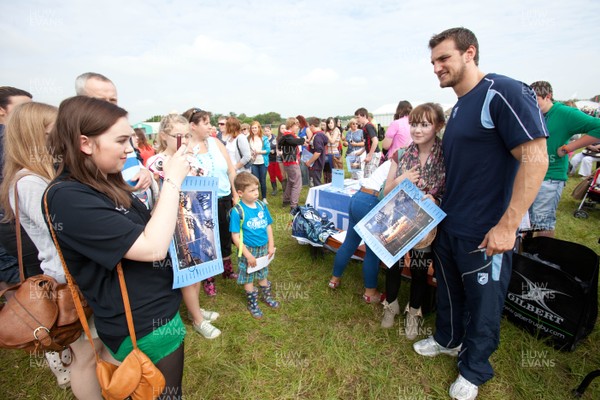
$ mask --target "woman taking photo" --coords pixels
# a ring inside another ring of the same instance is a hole
[[[19,224],[28,233],[38,252],[38,257],[43,273],[55,279],[60,283],[66,283],[63,267],[46,224],[41,205],[44,192],[50,182],[56,175],[52,156],[48,150],[47,137],[55,122],[57,114],[56,107],[39,103],[31,102],[15,108],[7,125],[5,136],[4,180],[0,189],[0,196],[6,219],[12,220],[16,219],[15,188],[18,194]],[[73,394],[80,399],[102,399],[100,389],[95,372],[96,368],[94,354],[88,341],[82,336],[70,345],[71,363],[68,367],[64,366],[59,352],[45,352],[49,367],[56,376],[60,387],[66,387],[70,383]],[[102,349],[102,343],[95,337],[97,349]]]
[[[165,391],[172,398],[182,398],[181,385],[183,370],[185,328],[179,315],[181,291],[172,289],[173,275],[168,256],[168,249],[176,224],[181,183],[189,171],[189,164],[185,156],[186,144],[163,162],[164,187],[152,215],[140,201],[131,194],[132,189],[123,179],[120,173],[128,153],[133,151],[129,141],[133,131],[128,122],[126,110],[108,102],[78,95],[62,102],[59,109],[56,124],[49,136],[49,142],[58,163],[58,176],[47,189],[48,212],[61,229],[57,230],[58,241],[69,270],[92,309],[98,335],[115,359],[122,361],[133,349],[127,325],[116,266],[121,262],[130,301],[138,347],[146,354],[163,374],[166,381]]]

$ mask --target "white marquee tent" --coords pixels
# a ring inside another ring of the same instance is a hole
[[[385,127],[389,126],[393,119],[398,103],[390,103],[381,106],[373,111],[372,112],[376,123],[380,124]],[[413,108],[426,102],[418,100],[414,101],[409,100],[413,107]],[[446,111],[451,108],[452,108],[454,104],[440,104],[445,112]]]

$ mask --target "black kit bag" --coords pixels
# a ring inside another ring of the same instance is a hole
[[[549,342],[558,350],[573,351],[578,343],[593,331],[598,311],[598,255],[587,247],[574,243],[546,237],[536,237],[523,240],[520,254],[514,253],[512,274],[504,307],[504,313],[510,321],[533,334],[549,338]]]

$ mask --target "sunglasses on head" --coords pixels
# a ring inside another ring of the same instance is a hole
[[[193,108],[190,117],[188,118],[188,122],[192,122],[193,121],[193,117],[198,113],[203,112],[203,110],[199,108]]]

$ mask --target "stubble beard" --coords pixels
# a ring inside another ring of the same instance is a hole
[[[466,71],[466,66],[463,64],[457,71],[453,76],[449,70],[448,73],[449,78],[448,80],[444,82],[440,81],[440,87],[443,88],[449,87],[453,87],[460,83],[463,79],[465,75]]]

